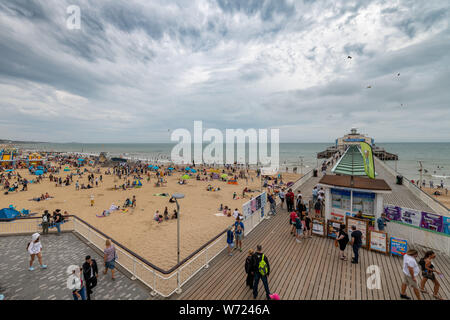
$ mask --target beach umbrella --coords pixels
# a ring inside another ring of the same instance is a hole
[[[168,170],[174,170],[174,168],[173,167],[169,167]]]
[[[193,173],[194,173],[198,172],[194,169],[191,169],[192,174]]]
[[[13,169],[9,169],[4,172],[13,172],[15,170]]]
[[[221,178],[225,178],[223,179],[228,178],[228,175],[227,174],[223,174],[222,173]]]
[[[34,174],[38,176],[43,175],[43,170],[36,170]]]
[[[154,166],[153,169],[158,170],[160,168],[158,166]]]
[[[183,175],[181,178],[184,180],[190,179],[190,176],[186,174],[187,175]]]
[[[64,170],[65,172],[70,171],[70,170],[67,166]]]

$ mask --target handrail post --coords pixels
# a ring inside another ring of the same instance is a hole
[[[156,296],[157,292],[156,291],[156,274],[155,270],[151,269],[153,270],[153,286],[152,290],[153,289],[150,294],[152,295],[150,296]]]
[[[209,247],[208,246],[205,250],[205,264],[204,268],[207,269],[209,268],[208,259],[208,251]]]
[[[136,259],[137,258],[133,257],[133,271],[132,275],[131,280],[136,280],[136,275],[135,277],[136,273]]]
[[[180,272],[181,268],[178,268],[177,273],[177,287],[176,292],[177,294],[181,294],[182,290],[181,287],[180,276]]]

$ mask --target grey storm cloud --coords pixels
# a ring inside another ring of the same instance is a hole
[[[192,129],[194,120],[202,120],[207,128],[280,128],[281,141],[331,141],[354,125],[380,141],[450,141],[450,135],[450,60],[449,3],[445,1],[420,1],[402,0],[395,3],[383,0],[340,1],[310,0],[133,0],[129,1],[95,0],[9,0],[0,2],[0,138],[62,142],[67,141],[96,142],[168,142],[168,131],[178,128]],[[81,30],[70,30],[66,25],[69,5],[78,5],[81,11]]]

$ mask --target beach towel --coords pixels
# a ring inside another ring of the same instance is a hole
[[[221,212],[213,214],[216,216],[228,216],[226,215]]]
[[[153,194],[153,196],[170,197],[171,196],[167,193],[156,193],[158,194]]]

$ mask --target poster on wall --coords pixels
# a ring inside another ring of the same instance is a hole
[[[421,220],[422,216],[422,212],[416,210],[401,208],[401,220],[403,223],[411,225],[416,227],[420,227]]]
[[[351,195],[350,191],[331,188],[332,208],[340,209],[345,210],[350,210],[350,203]]]
[[[251,206],[252,213],[256,211],[257,210],[256,207],[256,199],[252,199],[250,202],[250,206]]]
[[[367,239],[368,231],[368,221],[363,219],[354,218],[354,217],[346,216],[347,233],[351,241],[352,226],[355,226],[357,230],[361,231],[362,235],[362,247],[363,247],[367,248],[368,243]]]
[[[374,193],[358,192],[354,191],[353,194],[353,207],[352,211],[356,213],[360,211],[364,214],[362,215],[374,216],[374,207],[375,195]]]
[[[261,207],[261,195],[258,195],[256,198],[256,210],[259,210]]]
[[[422,213],[421,221],[420,223],[420,227],[426,229],[439,232],[443,232],[443,217],[439,215],[423,212]]]
[[[324,221],[321,219],[317,218],[313,218],[312,221],[312,233],[319,236],[325,236],[325,230]]]
[[[384,208],[384,213],[385,213],[388,220],[395,221],[401,221],[401,208],[397,206],[386,205]]]
[[[267,196],[266,192],[265,192],[261,194],[261,208],[264,208],[266,206],[267,200]]]
[[[333,209],[332,213],[331,211],[331,216],[333,220],[339,221],[344,223],[345,217],[345,211],[344,213],[340,212],[335,209]]]
[[[388,236],[386,232],[371,230],[369,240],[370,238],[369,248],[370,250],[375,251],[376,251],[387,254],[388,252]]]
[[[443,217],[443,230],[442,232],[446,234],[450,235],[450,217]]]
[[[392,255],[403,256],[407,251],[407,241],[408,240],[391,237],[390,240],[390,251]]]
[[[335,239],[336,237],[336,232],[338,232],[340,230],[341,222],[336,220],[330,220],[327,220],[327,237],[329,237]]]
[[[245,218],[246,218],[252,215],[252,211],[251,209],[250,202],[246,202],[248,203],[243,204],[243,213]]]

